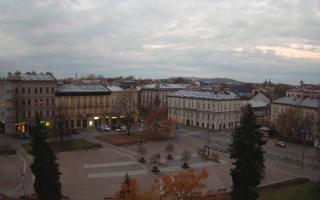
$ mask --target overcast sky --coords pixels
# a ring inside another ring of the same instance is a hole
[[[107,76],[121,76],[133,75],[138,78],[162,78],[174,76],[227,77],[243,81],[262,82],[267,78],[273,81],[298,84],[299,79],[309,83],[320,83],[320,0],[182,0],[22,0],[0,0],[0,73],[18,70],[23,72],[32,70],[41,71],[53,71],[57,77],[73,76],[77,72],[79,76],[92,73]]]

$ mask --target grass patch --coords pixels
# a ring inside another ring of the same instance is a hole
[[[60,152],[77,151],[94,149],[102,147],[100,143],[96,144],[88,141],[84,139],[74,139],[72,140],[66,140],[62,142],[59,141],[49,142],[49,144],[52,150],[53,150],[56,152]],[[29,153],[30,153],[32,149],[31,144],[23,144],[22,147]]]
[[[16,154],[16,150],[10,145],[1,145],[0,148],[0,155],[12,155]]]
[[[259,200],[308,200],[315,199],[320,196],[320,182],[315,183],[317,182],[308,181],[308,182],[302,184],[280,188],[279,189],[275,188],[269,189],[261,192]]]

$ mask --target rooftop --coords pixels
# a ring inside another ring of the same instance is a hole
[[[227,91],[223,92],[204,91],[188,90],[180,90],[168,96],[177,97],[182,97],[199,99],[203,99],[218,100],[238,100],[240,99],[235,93]]]
[[[107,87],[111,92],[115,92],[126,91],[124,89],[118,86],[107,86]]]
[[[320,106],[320,99],[315,98],[311,98],[307,97],[308,98],[300,97],[296,97],[290,96],[292,97],[284,97],[274,100],[273,103],[279,104],[283,104],[297,106],[306,107],[315,108],[319,108]]]
[[[63,85],[58,85],[57,90],[57,95],[73,95],[77,96],[84,95],[102,95],[106,94],[107,95],[111,93],[111,91],[107,88],[101,84],[61,84]]]
[[[158,84],[150,84],[142,86],[142,89],[150,89],[165,90],[174,90],[185,89],[186,87],[186,85],[178,84],[169,84],[162,83]]]
[[[42,73],[28,72],[24,74],[20,73],[21,72],[17,72],[12,74],[11,73],[8,75],[8,79],[10,80],[14,80],[31,81],[57,81],[55,77],[50,72]]]
[[[257,99],[251,99],[249,102],[250,105],[254,108],[259,108],[268,106],[268,102],[267,104],[265,101]]]

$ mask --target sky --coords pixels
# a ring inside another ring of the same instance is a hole
[[[176,76],[195,77],[224,77],[249,82],[262,82],[266,79],[270,79],[275,82],[298,84],[301,79],[308,83],[320,83],[320,0],[182,0],[21,0],[0,0],[0,73],[5,74],[9,71],[13,72],[17,70],[24,72],[34,70],[40,72],[51,71],[59,78],[92,74],[102,75],[107,77],[132,75],[138,78],[164,78]]]

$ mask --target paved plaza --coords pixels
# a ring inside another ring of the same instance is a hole
[[[60,166],[63,194],[70,197],[75,200],[97,200],[112,196],[118,191],[126,173],[132,178],[137,179],[141,190],[145,190],[149,188],[153,181],[157,176],[169,175],[170,176],[178,172],[185,171],[181,167],[182,163],[181,158],[182,151],[189,150],[192,154],[189,162],[192,169],[197,170],[204,168],[208,169],[209,175],[207,182],[208,189],[214,191],[221,189],[230,189],[232,183],[229,171],[232,166],[228,153],[217,152],[221,158],[221,163],[204,160],[196,154],[198,148],[206,144],[209,137],[210,143],[219,143],[223,144],[228,142],[231,136],[226,133],[212,133],[205,130],[186,127],[180,127],[178,133],[178,138],[170,140],[175,145],[174,159],[169,161],[165,159],[167,155],[164,149],[169,141],[164,141],[148,142],[144,144],[147,151],[146,157],[147,163],[143,164],[136,161],[140,158],[136,153],[138,145],[132,145],[119,147],[108,144],[94,138],[95,136],[103,134],[113,134],[111,133],[100,133],[93,131],[87,131],[75,137],[81,137],[93,142],[99,142],[104,146],[98,150],[66,152],[57,154]],[[261,184],[268,184],[285,180],[300,176],[309,178],[315,180],[320,180],[320,175],[319,170],[314,170],[307,168],[302,170],[298,167],[289,165],[274,159],[266,157],[266,175]],[[22,160],[16,155],[15,157],[5,158],[0,157],[1,161],[8,163],[8,166],[0,168],[0,176],[7,173],[8,175],[6,179],[1,179],[2,185],[6,185],[7,188],[0,192],[8,193],[9,190],[13,196],[17,196],[22,193],[21,189],[13,190],[21,182],[19,172],[12,166],[24,166]],[[275,148],[271,139],[266,146],[266,150],[280,154],[289,154],[300,155],[300,150],[301,146],[289,145],[287,149]],[[148,163],[153,153],[160,153],[161,157],[160,173],[155,174],[150,171],[154,165]],[[31,173],[25,178],[27,194],[32,192],[32,178]],[[18,151],[22,158],[27,161],[26,167],[31,163],[31,158],[17,145]],[[313,157],[315,152],[311,149],[306,149],[306,157]],[[7,172],[9,168],[11,175]],[[9,184],[3,184],[4,181]]]

